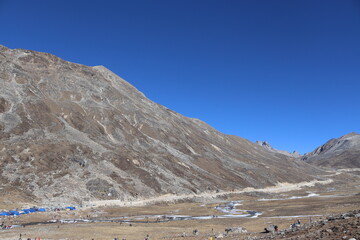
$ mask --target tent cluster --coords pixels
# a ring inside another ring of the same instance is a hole
[[[16,216],[25,214],[29,214],[35,212],[44,212],[47,210],[44,208],[28,208],[30,209],[14,210],[8,211],[4,211],[0,212],[0,216]]]
[[[0,213],[0,217],[3,216],[16,216],[24,214],[28,214],[36,212],[42,212],[51,211],[53,210],[52,209],[48,210],[50,209],[46,210],[45,208],[38,208],[34,207],[32,208],[17,210],[5,211],[1,211]],[[55,211],[60,211],[62,210],[71,211],[75,210],[75,207],[71,206],[63,208],[57,208],[53,209]]]

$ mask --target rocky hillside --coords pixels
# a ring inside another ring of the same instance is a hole
[[[305,161],[309,163],[324,167],[339,168],[360,168],[360,134],[352,132],[337,139],[332,139],[327,142],[323,145],[317,148],[312,152],[306,154],[301,158]]]
[[[148,99],[134,87],[103,66],[90,67],[65,61],[51,54],[19,49],[12,50],[0,45],[0,172],[1,192],[0,203],[12,203],[35,202],[52,205],[62,203],[79,203],[83,201],[99,199],[117,199],[128,200],[153,196],[169,193],[195,193],[208,191],[240,189],[246,187],[262,187],[282,182],[295,182],[313,179],[314,175],[321,172],[302,161],[296,161],[288,156],[271,152],[243,138],[222,134],[200,120],[185,117]]]

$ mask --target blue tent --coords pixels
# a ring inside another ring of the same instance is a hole
[[[8,216],[11,215],[7,212],[0,212],[0,216]]]
[[[44,208],[39,208],[39,210],[38,208],[39,212],[45,212],[47,210]]]
[[[21,210],[25,212],[25,214],[29,214],[31,212],[30,209],[23,209]]]
[[[10,215],[19,215],[21,214],[17,211],[14,210],[10,211]]]
[[[75,210],[75,207],[66,207],[66,209],[68,209],[72,211],[73,210]]]
[[[33,211],[31,212],[37,212],[38,210],[38,208],[31,208],[29,209]]]

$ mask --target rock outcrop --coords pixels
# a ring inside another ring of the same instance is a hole
[[[290,157],[299,158],[302,156],[300,153],[295,150],[291,153],[287,151],[283,150],[279,150],[274,148],[266,141],[256,141],[255,143],[265,148],[269,151],[276,153],[282,154]]]
[[[304,162],[279,154],[274,153],[243,138],[222,134],[207,124],[199,120],[185,117],[148,99],[134,87],[103,66],[90,67],[65,61],[51,54],[19,49],[9,49],[0,45],[0,178],[1,188],[0,206],[4,201],[8,203],[37,202],[42,204],[79,203],[89,200],[110,199],[131,200],[137,198],[144,198],[169,193],[177,194],[196,193],[207,191],[240,189],[246,187],[260,188],[282,182],[295,182],[313,179],[321,171]]]

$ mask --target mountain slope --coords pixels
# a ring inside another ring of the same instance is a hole
[[[352,132],[337,139],[332,139],[327,142],[310,153],[305,154],[302,158],[305,161],[312,164],[324,167],[339,168],[360,168],[360,134]]]
[[[262,187],[282,182],[293,182],[313,179],[320,171],[301,161],[297,161],[285,155],[273,153],[243,138],[222,134],[200,120],[185,117],[165,107],[151,101],[131,85],[103,66],[90,67],[65,61],[51,54],[19,49],[12,50],[0,45],[0,179],[4,199],[18,199],[15,201],[33,201],[49,204],[76,202],[98,199],[119,199],[126,200],[169,193],[195,193],[210,190],[228,190],[246,187]]]

